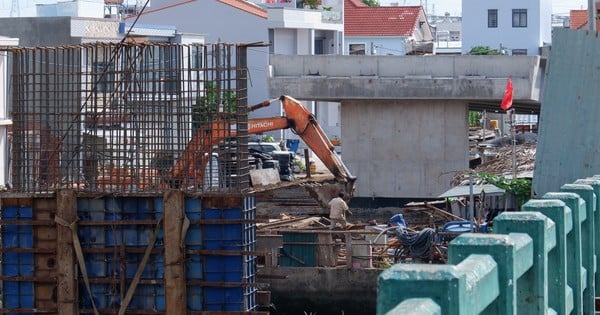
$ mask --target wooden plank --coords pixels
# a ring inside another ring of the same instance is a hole
[[[43,278],[55,278],[57,270],[56,256],[57,240],[57,236],[56,223],[51,226],[34,226],[34,249],[40,251],[51,251],[51,253],[37,253],[34,255],[35,261],[34,277]],[[36,308],[47,309],[57,309],[57,302],[54,298],[56,287],[56,282],[52,283],[44,283],[36,282],[34,288]],[[33,211],[34,219],[52,222],[52,219],[56,212],[55,208],[57,202],[55,198],[44,198],[42,199],[35,199],[33,203]]]
[[[73,247],[73,242],[71,230],[68,227],[56,224],[57,232],[57,308],[59,314],[78,314],[78,291],[75,267],[75,255]],[[76,206],[76,199],[74,191],[70,190],[60,190],[57,194],[57,206],[56,215],[64,220],[68,222],[73,222],[77,219]]]
[[[345,231],[344,235],[345,239],[346,251],[346,267],[349,269],[353,268],[352,267],[352,258],[353,254],[352,241],[352,237],[351,233]]]
[[[316,246],[317,254],[317,266],[322,267],[333,267],[337,265],[337,255],[335,255],[333,245],[332,235],[328,233],[317,233],[317,242],[320,244],[324,244],[324,246]]]
[[[164,246],[165,250],[164,267],[166,314],[186,314],[186,280],[183,242],[182,235],[182,229],[185,217],[184,204],[184,196],[182,192],[173,190],[168,190],[164,196]]]

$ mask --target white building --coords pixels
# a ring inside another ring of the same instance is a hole
[[[9,161],[8,148],[8,132],[9,126],[13,123],[9,116],[9,112],[7,102],[8,97],[7,93],[8,89],[8,59],[6,54],[2,54],[0,57],[0,185],[3,186],[8,182],[9,166],[8,159]],[[0,45],[4,47],[18,46],[19,42],[18,38],[11,38],[0,36]]]
[[[462,0],[462,53],[466,54],[475,46],[488,46],[493,49],[503,50],[510,55],[540,55],[541,47],[549,45],[551,41],[551,16],[552,12],[551,1],[543,0],[498,0],[492,1],[470,0]]]
[[[265,43],[266,47],[252,47],[248,49],[249,80],[248,93],[248,104],[256,104],[270,99],[268,80],[269,72],[269,54],[309,55],[316,54],[340,54],[343,41],[343,0],[322,0],[317,9],[305,8],[300,1],[281,1],[253,0],[252,2],[239,0],[187,1],[165,0],[159,2],[155,1],[152,8],[143,12],[138,23],[163,24],[175,25],[178,31],[206,34],[206,43],[222,42],[237,43]],[[283,114],[278,106],[272,106],[250,113],[251,117],[276,117]],[[339,115],[328,120],[322,126],[328,134],[327,126],[331,124],[339,130]],[[276,139],[293,138],[292,132],[272,132]],[[304,102],[313,112],[318,112],[314,102]],[[126,21],[133,21],[136,16],[130,16]],[[330,110],[325,107],[322,111]]]

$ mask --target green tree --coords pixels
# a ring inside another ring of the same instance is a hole
[[[495,175],[487,173],[478,173],[477,175],[481,178],[487,182],[505,190],[505,194],[514,194],[517,202],[517,206],[520,207],[531,198],[531,191],[532,183],[530,179],[524,178],[508,179],[502,176]]]
[[[481,120],[483,115],[482,112],[474,111],[469,111],[468,114],[468,122],[469,126],[481,126]]]
[[[237,111],[237,102],[236,95],[234,90],[223,89],[219,87],[218,83],[214,82],[206,84],[204,95],[198,98],[196,104],[192,109],[192,116],[193,128],[196,129],[201,125],[210,121],[218,114],[235,114]]]
[[[500,55],[501,53],[497,50],[493,49],[488,46],[473,46],[469,52],[470,55]]]
[[[363,0],[361,1],[371,7],[376,7],[380,6],[379,2],[376,0]]]

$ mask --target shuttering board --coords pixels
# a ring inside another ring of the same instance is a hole
[[[600,59],[597,54],[600,49],[600,38],[593,32],[557,28],[553,30],[552,47],[548,60],[545,82],[543,89],[537,149],[533,182],[533,192],[535,196],[543,196],[546,192],[559,191],[562,185],[600,172],[600,161],[597,157],[600,140],[598,136],[600,108],[597,104],[600,97],[600,91],[597,87],[598,69],[600,65]]]
[[[176,191],[155,197],[112,197],[78,197],[71,191],[58,192],[59,198],[2,198],[2,209],[0,221],[2,228],[2,274],[4,311],[33,312],[33,308],[49,314],[94,314],[94,306],[102,313],[116,313],[132,283],[138,283],[125,313],[156,313],[249,312],[256,310],[255,289],[256,257],[249,254],[255,250],[255,197],[241,196],[188,197]],[[77,261],[70,229],[54,222],[55,215],[69,222],[77,220],[77,233],[81,246],[92,296],[88,292],[81,269],[77,268]],[[146,258],[144,254],[150,243],[152,248]],[[171,287],[164,281],[169,278],[174,280]],[[170,232],[164,229],[168,226],[175,228]],[[167,256],[166,248],[173,249]],[[139,268],[140,278],[135,279]],[[174,216],[179,209],[181,216]],[[182,238],[185,246],[180,246]],[[167,268],[176,265],[176,269]]]

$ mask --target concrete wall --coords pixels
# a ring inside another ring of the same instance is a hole
[[[409,101],[405,100],[387,101],[366,101],[350,100],[342,102],[343,161],[358,179],[355,196],[366,197],[405,198],[424,198],[437,196],[450,188],[450,181],[455,172],[468,169],[467,103],[458,101]]]
[[[294,267],[279,267],[275,268],[258,268],[258,275],[269,275],[260,278],[260,282],[269,284],[272,300],[279,314],[374,314],[377,296],[377,277],[382,271],[378,269],[362,269],[350,270],[343,268],[316,268]],[[285,280],[276,278],[285,276]]]
[[[44,18],[0,18],[0,35],[19,38],[21,46],[29,47],[40,46],[50,46],[78,44],[82,41],[78,38],[71,37],[71,17],[46,17]]]
[[[363,201],[381,198],[391,202],[403,199],[420,198],[435,198],[447,189],[454,172],[468,168],[467,109],[476,105],[491,111],[497,111],[505,89],[507,77],[512,76],[514,88],[514,107],[527,105],[539,109],[541,88],[543,84],[544,68],[539,56],[287,56],[275,55],[271,57],[270,97],[286,94],[300,100],[341,102],[341,145],[342,159],[358,180],[354,201]],[[328,124],[328,117],[318,116],[320,124]]]

